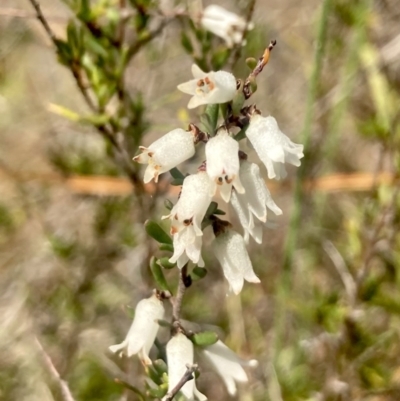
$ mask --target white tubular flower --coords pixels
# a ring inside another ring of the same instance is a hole
[[[249,239],[249,234],[254,238],[257,243],[261,244],[262,240],[262,226],[254,221],[254,216],[262,222],[266,222],[267,218],[267,207],[277,215],[281,215],[282,211],[274,202],[269,191],[261,177],[259,168],[256,164],[244,161],[240,165],[239,175],[245,189],[245,194],[240,194],[235,191],[232,194],[231,203],[237,214],[244,229],[244,239],[247,244]]]
[[[192,132],[178,128],[169,132],[154,142],[148,147],[139,146],[139,148],[142,153],[132,159],[135,161],[142,164],[148,164],[144,176],[144,182],[148,183],[154,178],[155,182],[158,182],[158,176],[163,173],[168,171],[193,156],[195,152],[194,138]]]
[[[220,186],[220,190],[221,196],[225,202],[229,202],[233,186],[238,193],[244,193],[245,190],[241,182],[239,175],[239,155],[238,157],[239,146],[238,142],[231,137],[226,130],[220,130],[217,135],[212,138],[207,142],[205,150],[206,156],[206,169],[209,176],[214,183],[212,194],[213,196],[217,189],[216,185]]]
[[[229,283],[231,289],[235,294],[239,294],[241,291],[245,280],[249,282],[256,283],[261,282],[255,274],[242,236],[236,232],[230,229],[225,229],[225,232],[218,233],[212,244],[213,250],[217,258],[223,269],[224,274]]]
[[[212,71],[208,73],[203,72],[197,65],[193,64],[192,67],[192,72],[194,79],[179,85],[177,87],[180,91],[193,96],[188,103],[188,108],[191,109],[206,104],[219,104],[228,102],[232,100],[236,92],[236,78],[231,73],[223,71],[218,71],[216,72]]]
[[[245,44],[243,40],[243,34],[246,27],[246,21],[241,17],[233,13],[228,11],[222,7],[217,5],[210,5],[204,9],[201,20],[201,24],[205,29],[222,38],[230,49],[232,47],[236,44]],[[255,24],[250,23],[246,29],[250,30],[253,28]]]
[[[201,267],[205,267],[204,261],[201,255],[202,240],[202,236],[196,236],[192,225],[184,230],[174,234],[173,238],[174,254],[169,260],[170,263],[177,263],[178,268],[180,269],[190,260],[194,263]]]
[[[304,156],[303,151],[303,145],[293,143],[288,137],[281,132],[276,121],[272,116],[264,117],[256,114],[251,117],[249,126],[246,132],[246,136],[250,141],[261,160],[265,165],[268,171],[268,178],[274,178],[278,179],[285,178],[287,174],[284,165],[285,162],[296,166],[300,166],[300,159]]]
[[[163,216],[163,218],[171,218],[171,234],[174,234],[189,226],[193,226],[195,234],[198,236],[202,236],[201,225],[203,219],[212,199],[211,190],[212,192],[212,183],[209,177],[205,171],[199,171],[198,173],[188,176],[184,179],[179,199],[175,206],[172,208],[171,213],[167,216]]]
[[[196,174],[190,175],[184,179],[181,193],[178,201],[172,209],[170,214],[162,217],[171,219],[171,234],[173,235],[174,253],[170,260],[171,264],[177,262],[180,269],[189,261],[189,259],[200,266],[204,266],[204,262],[201,257],[202,235],[201,224],[212,199],[211,191],[212,183],[206,172],[200,171]]]
[[[225,384],[230,395],[233,396],[237,393],[236,383],[244,383],[248,382],[248,377],[242,366],[255,367],[259,364],[256,360],[245,361],[240,358],[221,341],[219,340],[214,344],[203,349],[202,353],[212,365]]]
[[[121,357],[125,350],[125,354],[129,357],[137,353],[143,364],[149,365],[153,364],[148,355],[156,337],[159,327],[158,320],[163,318],[165,313],[163,302],[154,294],[149,298],[141,300],[136,306],[134,319],[132,324],[124,341],[120,344],[110,346],[109,348],[112,352],[120,354]]]
[[[179,333],[171,338],[166,347],[167,360],[168,366],[168,392],[171,392],[183,377],[187,369],[187,365],[193,365],[194,352],[192,343],[183,333]],[[207,397],[198,391],[195,384],[195,378],[185,383],[181,389],[182,394],[189,400],[193,400],[196,399],[202,401],[207,400]]]

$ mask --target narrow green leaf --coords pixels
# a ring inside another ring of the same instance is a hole
[[[91,12],[90,7],[90,0],[81,0],[80,9],[77,15],[78,18],[85,22],[90,21]]]
[[[158,359],[152,363],[157,372],[161,375],[168,372],[168,367],[166,363],[162,359]]]
[[[196,281],[203,278],[207,275],[207,270],[204,268],[202,268],[197,266],[192,270],[191,274],[190,274],[193,280]]]
[[[192,54],[194,49],[193,48],[191,41],[188,35],[183,31],[182,30],[181,37],[181,42],[182,46],[186,51],[187,53]]]
[[[158,385],[162,385],[162,381],[161,376],[153,366],[149,365],[147,365],[145,369],[146,370],[146,374],[149,376],[152,381]],[[155,390],[157,389],[150,389],[147,391]]]
[[[212,201],[209,206],[206,212],[205,216],[211,216],[216,211],[218,207],[218,203],[214,201]]]
[[[168,384],[164,383],[157,388],[153,388],[148,390],[148,393],[150,397],[157,398],[161,399],[162,398],[165,396],[168,390]]]
[[[171,181],[171,185],[176,186],[182,186],[183,184],[183,179],[174,179]]]
[[[257,60],[255,58],[251,57],[249,59],[248,57],[245,61],[247,65],[250,69],[252,71],[254,70],[257,64]]]
[[[216,209],[218,210],[215,210],[213,214],[216,215],[225,215],[226,213],[226,212],[220,209]]]
[[[168,257],[163,257],[159,259],[158,259],[157,263],[162,267],[166,269],[171,269],[175,267],[176,265],[176,263],[170,263]]]
[[[171,210],[172,209],[174,205],[169,199],[165,199],[164,202],[164,206],[169,210]]]
[[[209,331],[205,331],[203,332],[197,333],[190,337],[190,340],[196,345],[204,347],[207,346],[214,344],[218,341],[218,336],[215,332]]]
[[[160,250],[163,251],[168,251],[172,253],[174,252],[174,250],[173,245],[169,244],[160,244],[159,247]]]
[[[206,106],[205,114],[206,114],[208,118],[207,118],[209,126],[208,128],[209,130],[209,134],[213,136],[215,132],[216,126],[217,128],[219,109],[219,104],[210,104]]]
[[[158,319],[158,323],[161,327],[172,328],[172,324],[171,323],[167,321],[162,319]]]
[[[163,273],[161,266],[157,263],[157,259],[154,257],[152,257],[150,263],[150,269],[154,279],[160,289],[166,291],[170,291],[166,280]]]
[[[176,168],[171,169],[170,172],[171,176],[175,179],[182,179],[182,180],[186,177],[182,174],[184,173],[181,173],[179,169],[175,167]]]
[[[170,236],[163,230],[159,224],[151,220],[147,220],[144,225],[147,233],[149,235],[153,238],[159,243],[172,245],[172,240]]]
[[[211,62],[212,64],[213,70],[220,70],[224,65],[228,59],[230,54],[230,50],[225,48],[223,49],[215,52],[212,56]]]

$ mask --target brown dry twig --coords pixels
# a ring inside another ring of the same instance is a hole
[[[57,384],[60,390],[62,397],[64,401],[75,401],[67,382],[61,378],[60,374],[55,367],[50,357],[46,352],[37,337],[34,337],[34,341],[41,356],[45,366],[47,370],[56,384]]]
[[[176,386],[169,392],[167,394],[163,399],[162,401],[172,401],[175,396],[185,384],[189,381],[194,379],[194,373],[198,370],[198,366],[199,365],[195,364],[191,366],[187,365],[187,369],[183,376]]]

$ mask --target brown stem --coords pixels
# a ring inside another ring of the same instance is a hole
[[[189,381],[194,379],[193,373],[194,374],[198,369],[197,363],[193,365],[189,366],[190,365],[187,365],[187,369],[186,371],[180,380],[174,388],[169,392],[167,394],[163,399],[162,401],[172,401],[175,396],[185,384]]]
[[[247,6],[248,9],[245,21],[245,27],[242,34],[242,40],[235,47],[231,55],[231,57],[230,66],[232,70],[240,58],[241,56],[243,46],[242,45],[243,42],[246,38],[247,34],[249,31],[248,27],[249,27],[254,11],[256,2],[256,0],[250,0],[249,4]]]
[[[172,302],[173,310],[172,315],[173,313],[173,323],[177,322],[178,324],[180,320],[180,318],[181,306],[184,294],[186,290],[188,280],[187,271],[187,265],[185,265],[181,270],[180,272],[179,281],[177,292]]]
[[[55,367],[49,355],[47,354],[39,340],[35,336],[34,340],[38,350],[41,356],[45,366],[47,370],[56,384],[58,385],[63,401],[75,401],[70,390],[67,382],[62,379],[59,373]]]

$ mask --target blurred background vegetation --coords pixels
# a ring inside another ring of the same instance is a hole
[[[139,166],[129,162],[140,144],[147,144],[169,130],[198,122],[198,111],[186,110],[187,97],[177,92],[176,85],[190,78],[190,66],[194,60],[204,69],[226,69],[243,78],[248,74],[245,57],[259,57],[272,38],[278,42],[267,67],[258,78],[258,90],[250,101],[278,120],[281,130],[295,142],[305,144],[306,155],[299,171],[291,170],[287,180],[269,185],[275,200],[285,213],[268,224],[262,247],[250,242],[250,254],[261,285],[247,284],[239,297],[226,297],[226,285],[220,269],[208,246],[212,235],[206,236],[203,252],[209,274],[188,289],[183,306],[183,318],[218,330],[226,343],[243,357],[256,357],[261,365],[249,372],[250,384],[241,386],[239,400],[339,400],[398,401],[400,397],[400,221],[399,182],[400,156],[400,11],[396,0],[257,1],[252,11],[252,1],[236,0],[217,2],[242,16],[251,15],[255,24],[243,49],[227,49],[221,40],[199,29],[185,13],[176,13],[187,5],[176,1],[116,0],[77,1],[41,0],[41,7],[57,39],[58,57],[29,0],[1,0],[0,13],[0,398],[4,400],[64,400],[48,366],[53,365],[69,386],[76,400],[135,400],[141,397],[115,381],[116,377],[142,389],[145,376],[137,358],[119,360],[107,350],[109,345],[122,341],[131,323],[131,309],[155,287],[148,268],[151,254],[162,255],[143,229],[143,221],[150,216],[157,221],[165,213],[164,198],[176,200],[178,187],[168,188],[169,177],[163,177],[158,187],[141,185]],[[203,365],[197,387],[211,399],[229,399],[220,379]],[[187,2],[192,18],[200,10],[198,1]],[[176,283],[176,271],[165,272],[171,283]],[[188,164],[186,172],[200,163],[201,156]],[[159,336],[161,344],[168,338],[167,330]],[[237,224],[234,215],[227,208],[228,217]]]

